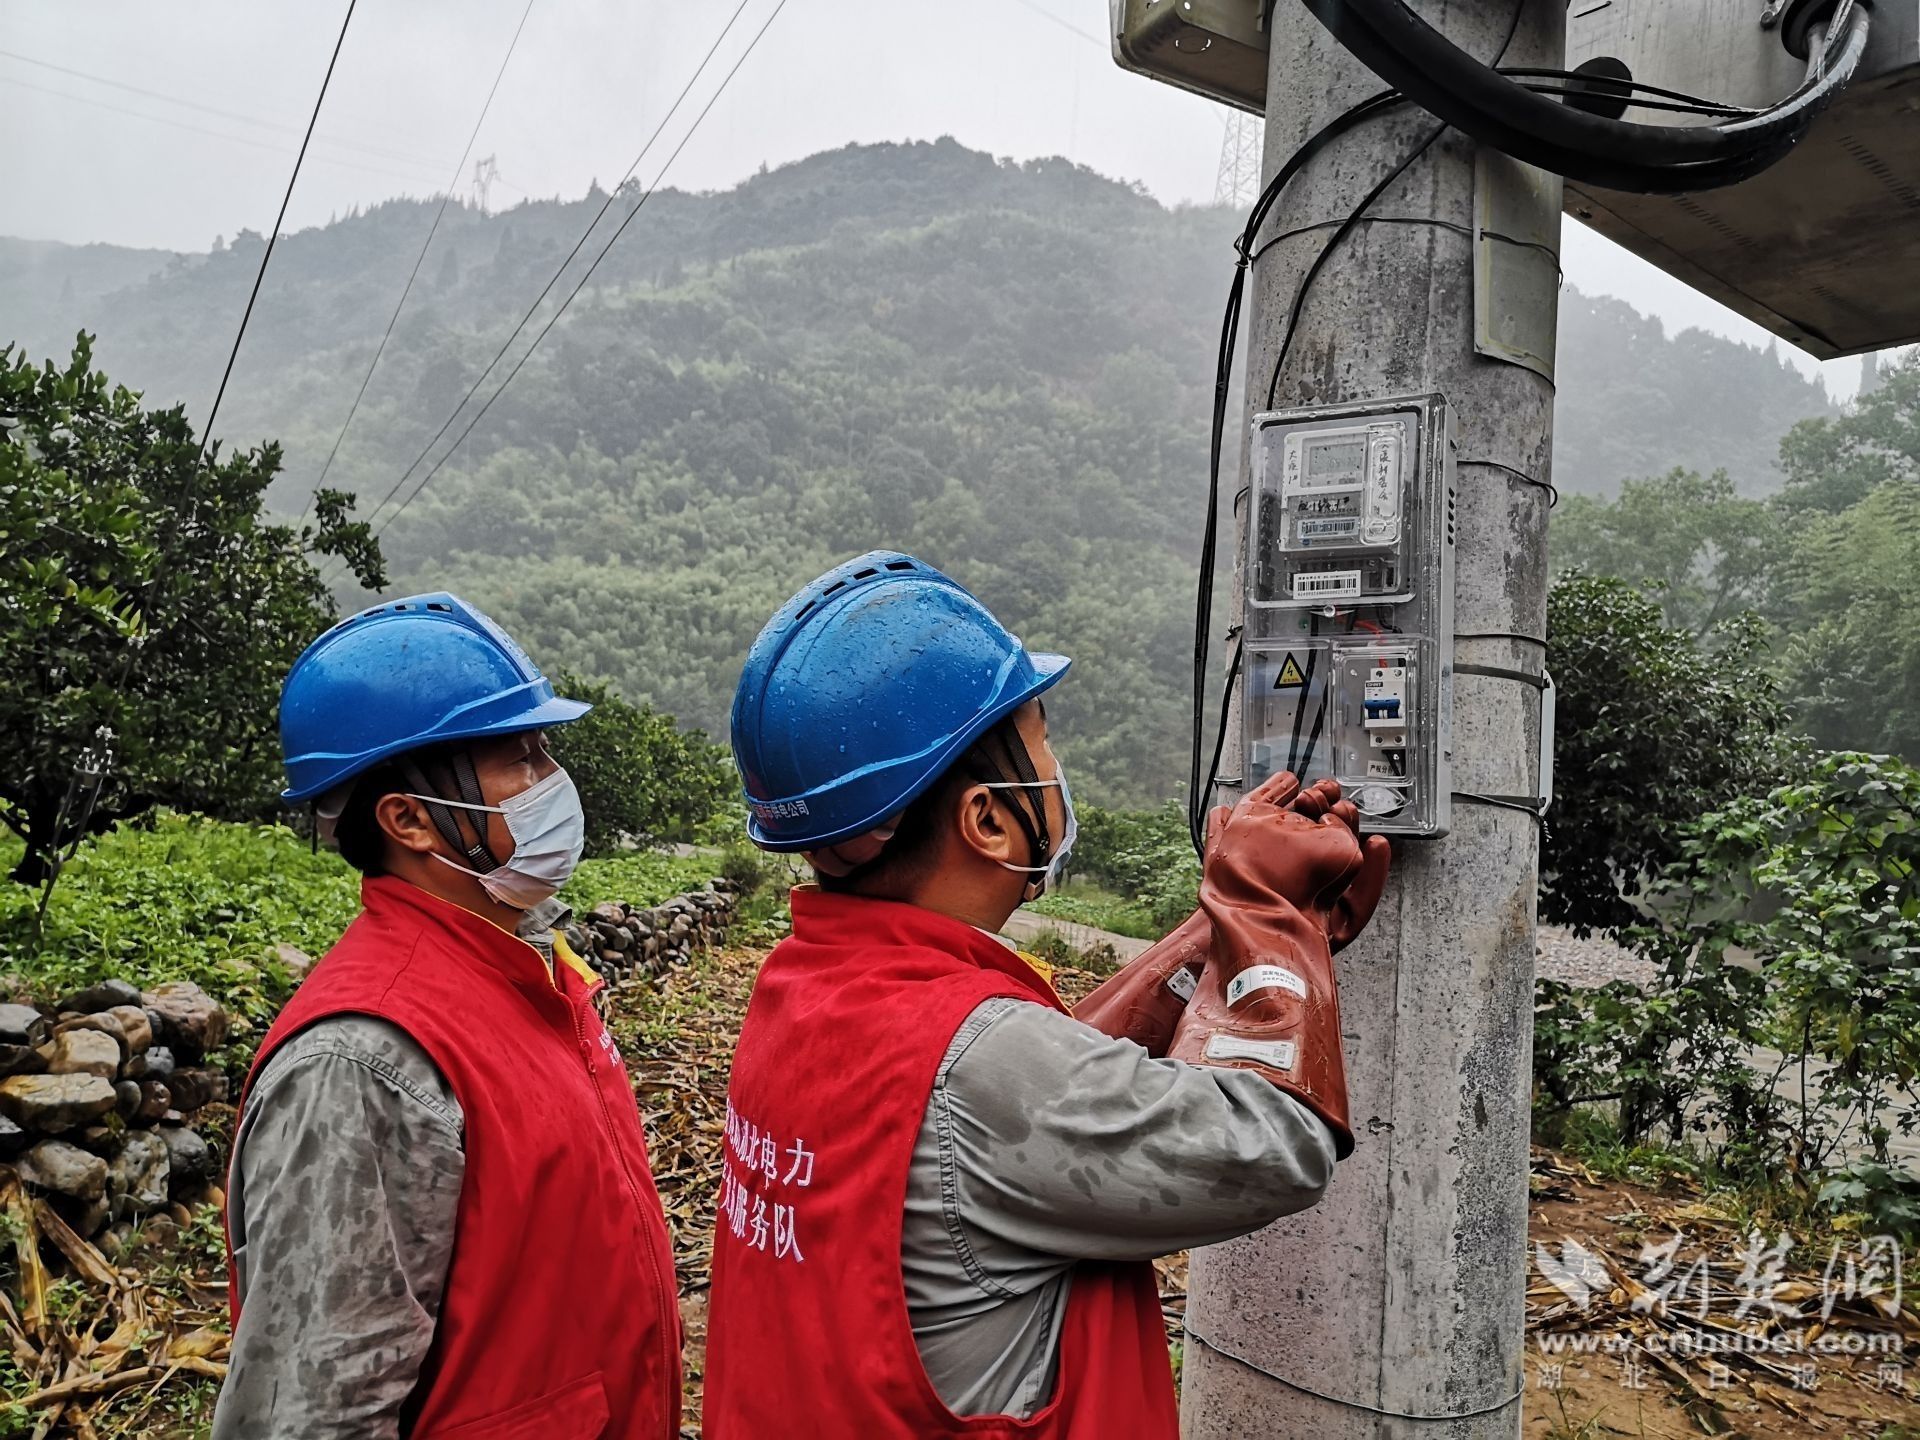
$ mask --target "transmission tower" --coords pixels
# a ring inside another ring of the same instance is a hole
[[[1216,182],[1215,203],[1240,208],[1248,207],[1259,194],[1263,135],[1263,121],[1259,116],[1233,109],[1227,117]]]
[[[500,176],[496,155],[490,155],[475,159],[471,184],[479,210],[483,214],[490,213],[488,204],[491,186]]]

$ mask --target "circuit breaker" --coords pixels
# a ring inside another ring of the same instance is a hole
[[[1450,821],[1454,502],[1451,429],[1444,396],[1429,395],[1259,414],[1253,418],[1243,669],[1245,784],[1249,789],[1279,770],[1290,770],[1306,781],[1335,777],[1374,833],[1440,836]]]

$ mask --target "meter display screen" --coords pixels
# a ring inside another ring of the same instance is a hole
[[[1365,464],[1366,444],[1361,438],[1333,444],[1311,445],[1308,450],[1306,471],[1308,484],[1349,483],[1360,484]]]

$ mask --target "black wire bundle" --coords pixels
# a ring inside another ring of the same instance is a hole
[[[1618,119],[1548,98],[1568,92],[1516,82],[1449,41],[1401,0],[1304,0],[1306,7],[1348,51],[1415,103],[1474,139],[1523,161],[1592,186],[1640,193],[1691,193],[1738,182],[1780,160],[1804,137],[1812,121],[1852,78],[1865,52],[1869,29],[1869,9],[1860,0],[1838,0],[1826,26],[1824,44],[1811,62],[1804,82],[1788,98],[1757,112],[1740,113],[1723,106],[1713,124],[1669,127]],[[1638,88],[1610,81],[1578,93],[1617,96]],[[1573,79],[1591,88],[1595,77],[1580,76]],[[1650,100],[1645,109],[1671,108]]]
[[[1197,589],[1188,820],[1195,851],[1203,851],[1206,813],[1224,750],[1233,691],[1243,660],[1243,641],[1236,630],[1210,763],[1204,764],[1205,698],[1219,523],[1220,473],[1232,371],[1248,268],[1271,245],[1313,229],[1335,228],[1295,292],[1269,381],[1265,408],[1275,405],[1279,381],[1312,286],[1339,246],[1367,217],[1366,212],[1451,126],[1533,164],[1614,188],[1654,191],[1708,188],[1742,179],[1780,158],[1857,68],[1867,34],[1866,9],[1860,0],[1839,0],[1824,52],[1801,87],[1777,105],[1756,111],[1634,81],[1608,79],[1604,93],[1645,109],[1710,116],[1716,124],[1697,127],[1654,126],[1610,120],[1553,101],[1593,96],[1593,76],[1545,67],[1500,67],[1522,17],[1518,6],[1500,50],[1490,65],[1480,63],[1419,20],[1400,0],[1304,0],[1308,7],[1348,49],[1396,86],[1356,103],[1303,142],[1262,189],[1234,246],[1238,257],[1228,295],[1216,368],[1209,455],[1208,500]],[[1406,103],[1418,103],[1442,122],[1370,189],[1342,221],[1300,226],[1257,246],[1258,235],[1289,182],[1333,141],[1366,121]],[[1509,115],[1519,105],[1525,121],[1494,132],[1468,100],[1439,93],[1445,83],[1420,68],[1435,59],[1476,98],[1494,94]],[[1603,160],[1570,148],[1570,137],[1584,137],[1599,147]],[[1448,224],[1419,217],[1381,217],[1392,223]],[[1393,44],[1379,38],[1381,29],[1398,34]]]

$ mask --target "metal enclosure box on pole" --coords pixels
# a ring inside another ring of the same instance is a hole
[[[1323,1204],[1244,1239],[1195,1253],[1184,1360],[1183,1433],[1199,1440],[1412,1436],[1466,1440],[1517,1435],[1523,1378],[1530,1056],[1538,836],[1534,815],[1469,797],[1538,794],[1540,692],[1511,678],[1540,676],[1544,657],[1546,489],[1523,478],[1545,479],[1550,455],[1553,267],[1542,267],[1526,364],[1500,358],[1475,318],[1475,249],[1499,242],[1482,234],[1476,215],[1502,214],[1502,232],[1558,239],[1558,185],[1497,156],[1485,156],[1477,206],[1475,146],[1449,131],[1385,191],[1371,212],[1388,223],[1360,224],[1322,270],[1303,309],[1272,399],[1281,408],[1444,394],[1457,443],[1452,761],[1456,796],[1447,838],[1400,840],[1392,886],[1370,929],[1337,960],[1357,1153],[1340,1165]],[[1329,120],[1381,87],[1300,5],[1273,9],[1266,172]],[[1345,218],[1361,197],[1435,131],[1434,119],[1407,106],[1370,121],[1329,148],[1294,181],[1267,227],[1272,234]],[[1483,59],[1547,66],[1559,64],[1565,12],[1558,0],[1421,0],[1425,16]],[[1248,386],[1250,410],[1263,410],[1294,295],[1331,232],[1321,227],[1284,239],[1255,262]],[[1236,507],[1245,566],[1248,470],[1242,457]]]
[[[1874,6],[1874,23],[1860,71],[1786,159],[1738,185],[1691,195],[1641,195],[1568,184],[1565,201],[1568,212],[1672,275],[1818,357],[1828,358],[1920,340],[1920,152],[1920,2],[1884,0]],[[1807,72],[1807,31],[1829,7],[1807,0],[1688,0],[1586,0],[1568,10],[1568,62],[1580,68],[1752,107],[1766,106],[1792,91]],[[1629,107],[1625,119],[1673,120]]]

